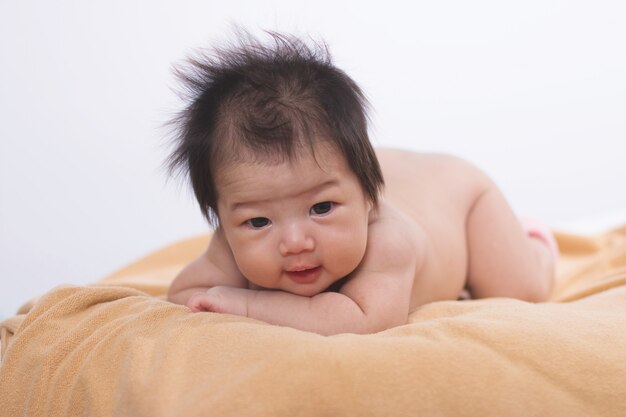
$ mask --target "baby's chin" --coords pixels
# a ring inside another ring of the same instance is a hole
[[[249,289],[258,290],[281,291],[287,292],[295,295],[308,297],[312,297],[324,292],[338,292],[340,285],[343,281],[339,278],[329,283],[328,281],[324,282],[317,282],[309,284],[297,284],[289,281],[286,285],[281,285],[275,288],[271,288],[263,287],[252,282],[249,282]]]
[[[319,286],[307,285],[309,286],[299,286],[295,288],[293,287],[283,289],[283,291],[289,292],[296,295],[308,297],[312,297],[321,293],[327,289],[325,288],[319,288]]]
[[[327,280],[324,282],[318,282],[311,284],[297,284],[295,285],[291,284],[280,289],[282,290],[296,295],[310,297],[326,292],[338,292],[344,282],[345,281],[340,278],[332,280]]]

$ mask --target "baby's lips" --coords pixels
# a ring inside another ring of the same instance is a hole
[[[287,271],[287,276],[292,280],[300,284],[311,284],[317,281],[320,275],[321,271],[321,267],[316,267],[305,269],[297,271]]]
[[[298,265],[291,268],[286,269],[287,272],[300,272],[308,270],[317,268],[317,266]]]

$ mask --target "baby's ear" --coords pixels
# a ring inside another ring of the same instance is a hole
[[[367,198],[366,203],[367,211],[369,216],[371,217],[375,212],[377,207],[375,203],[369,198]]]

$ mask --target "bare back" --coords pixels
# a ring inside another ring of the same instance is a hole
[[[554,272],[554,260],[550,256],[546,246],[538,240],[530,238],[521,227],[519,220],[496,185],[480,170],[466,161],[447,155],[423,154],[400,150],[380,149],[377,153],[385,180],[384,200],[386,204],[406,215],[423,232],[422,241],[426,251],[423,268],[416,273],[411,299],[411,311],[425,302],[448,299],[455,299],[463,288],[469,289],[473,297],[513,297],[531,301],[541,301],[546,299],[552,285]]]

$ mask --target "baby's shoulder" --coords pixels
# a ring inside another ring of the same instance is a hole
[[[373,262],[378,263],[382,262],[387,263],[402,263],[408,257],[414,260],[418,260],[426,247],[427,239],[425,232],[418,224],[409,217],[398,210],[386,201],[382,200],[379,204],[374,221],[370,223],[368,236],[367,257]]]

